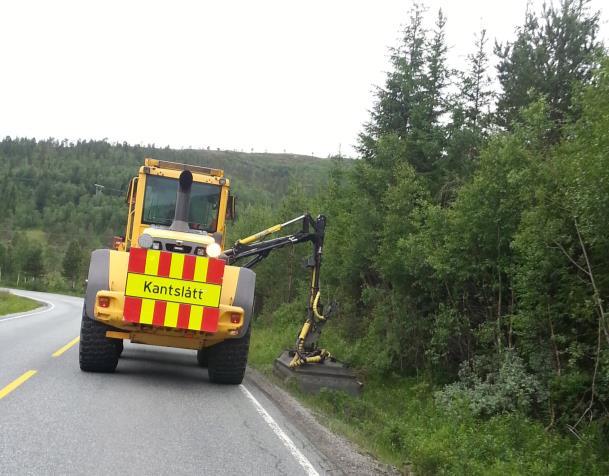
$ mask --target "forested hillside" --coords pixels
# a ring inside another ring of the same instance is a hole
[[[241,208],[253,203],[260,205],[275,203],[293,187],[308,193],[315,193],[326,182],[331,166],[329,160],[286,154],[259,154],[228,151],[189,150],[110,144],[104,141],[80,141],[76,143],[51,139],[40,141],[7,137],[0,142],[0,199],[3,206],[0,224],[3,234],[0,243],[0,275],[2,284],[17,284],[56,289],[74,288],[81,289],[85,278],[90,249],[109,246],[112,236],[124,234],[126,215],[125,196],[129,179],[136,174],[145,157],[222,168],[231,180]]]
[[[493,57],[488,54],[491,32],[480,31],[462,72],[447,67],[446,19],[440,12],[433,28],[427,30],[425,9],[415,6],[404,30],[401,43],[392,51],[392,69],[377,92],[375,105],[359,139],[360,161],[349,171],[336,159],[329,186],[310,206],[329,215],[323,274],[323,296],[341,302],[341,314],[326,328],[324,345],[351,363],[374,383],[363,404],[328,397],[325,405],[360,432],[367,445],[383,448],[404,461],[414,461],[417,472],[432,474],[606,474],[609,432],[609,160],[609,61],[598,37],[599,20],[586,1],[566,0],[537,12],[530,9],[512,41],[495,45]],[[297,328],[291,324],[304,305],[303,294],[294,295],[295,258],[285,253],[291,283],[260,289],[263,299],[262,322],[273,322],[269,340],[286,325],[290,330],[278,345],[289,345]],[[299,197],[292,196],[279,215],[302,208]],[[397,392],[408,377],[416,377],[418,391]],[[276,311],[277,303],[295,300]]]

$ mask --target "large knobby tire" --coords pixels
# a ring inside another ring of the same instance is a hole
[[[115,342],[116,349],[117,353],[117,357],[120,358],[124,349],[124,344],[122,339],[113,339]]]
[[[109,327],[86,316],[83,311],[81,327],[79,351],[79,360],[81,370],[89,372],[114,372],[118,363],[119,353],[119,349],[115,341],[106,337],[106,332]]]
[[[240,385],[243,380],[248,358],[249,346],[251,331],[251,325],[243,337],[234,339],[228,339],[207,349],[209,380],[214,383]]]
[[[208,348],[204,348],[197,351],[197,361],[199,366],[204,368],[208,367],[208,360],[209,350]]]

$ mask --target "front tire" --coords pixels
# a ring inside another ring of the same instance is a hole
[[[251,325],[243,337],[234,339],[228,339],[209,348],[208,351],[208,370],[209,378],[212,383],[227,384],[237,385],[242,383],[247,363],[248,358],[251,329]]]
[[[109,327],[90,318],[83,312],[81,327],[79,350],[79,361],[81,370],[89,372],[114,372],[118,363],[119,352],[115,341],[106,337],[106,332]]]

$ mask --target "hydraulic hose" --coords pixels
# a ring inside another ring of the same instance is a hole
[[[318,306],[320,298],[320,291],[318,291],[313,301],[313,304],[312,309],[315,317],[320,321],[324,321],[325,317],[319,313],[318,308]]]

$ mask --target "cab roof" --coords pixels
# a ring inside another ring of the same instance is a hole
[[[188,170],[191,172],[216,177],[224,177],[224,171],[220,169],[216,169],[212,168],[194,165],[165,161],[149,158],[145,158],[144,165],[146,167],[153,167],[162,169],[177,170],[181,171]]]

